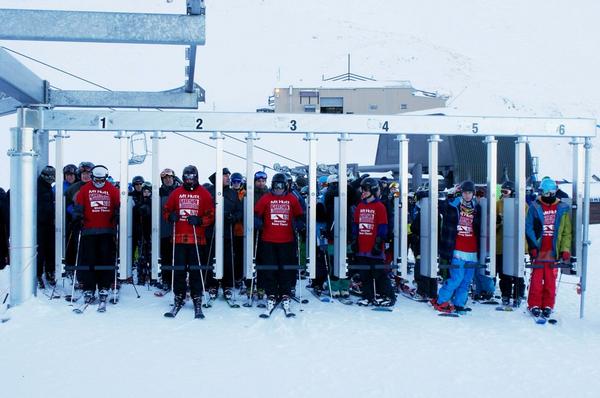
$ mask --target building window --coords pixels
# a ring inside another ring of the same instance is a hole
[[[320,97],[320,113],[332,113],[339,114],[343,113],[343,97]]]
[[[316,105],[305,105],[304,108],[304,112],[316,113]]]
[[[378,105],[376,104],[370,104],[369,106],[369,110],[376,110],[378,109]]]
[[[401,104],[401,110],[405,110],[408,109],[407,104]]]

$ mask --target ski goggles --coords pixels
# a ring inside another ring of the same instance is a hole
[[[196,180],[198,177],[198,175],[196,174],[183,174],[183,179],[186,180]]]
[[[286,184],[283,182],[275,182],[274,184],[273,182],[272,189],[275,190],[285,190],[286,188]]]
[[[175,174],[173,170],[168,168],[167,168],[163,170],[160,175],[161,178],[170,177],[174,177]]]
[[[255,181],[259,179],[263,179],[265,180],[267,179],[267,175],[266,173],[262,171],[259,171],[255,173],[254,178]]]

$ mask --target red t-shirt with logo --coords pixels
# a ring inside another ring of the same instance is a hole
[[[285,243],[294,241],[293,219],[303,214],[302,208],[298,200],[294,195],[290,193],[280,196],[275,195],[270,192],[261,197],[255,206],[255,214],[263,219],[263,228],[261,237],[263,241],[275,243]]]
[[[553,252],[553,239],[555,232],[555,224],[557,212],[557,203],[549,205],[541,202],[541,205],[544,217],[542,229],[542,236],[541,249],[538,255],[538,260],[543,260],[554,261]]]
[[[174,242],[178,244],[193,244],[197,243],[202,245],[206,244],[206,237],[205,233],[206,227],[213,224],[215,211],[211,194],[203,186],[197,186],[191,191],[186,190],[183,186],[179,186],[169,195],[168,199],[163,208],[163,218],[168,221],[169,214],[174,213],[178,215],[179,219],[175,224],[175,233]],[[202,225],[196,227],[196,232],[197,242],[194,241],[194,226],[190,225],[187,220],[189,216],[199,216],[202,220]]]
[[[83,185],[77,194],[75,199],[75,203],[83,207],[83,231],[104,230],[109,234],[115,226],[115,215],[119,208],[120,201],[119,190],[107,181],[102,188],[96,188],[90,180]]]
[[[476,238],[474,232],[473,221],[474,223],[475,209],[467,207],[460,204],[459,207],[459,219],[457,227],[457,232],[455,246],[455,250],[464,252],[473,253],[478,251]]]
[[[380,225],[387,224],[387,211],[384,205],[379,201],[375,201],[368,203],[361,201],[356,208],[354,212],[354,222],[358,227],[358,233],[357,240],[359,253],[370,253],[375,244],[378,231]],[[383,250],[383,247],[379,249]]]

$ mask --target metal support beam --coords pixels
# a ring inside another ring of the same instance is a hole
[[[338,257],[338,262],[339,278],[346,278],[348,270],[347,257],[347,211],[348,209],[347,202],[347,144],[351,140],[348,133],[341,133],[338,139],[339,145],[338,185],[339,187],[339,216],[337,222],[338,222],[339,232]]]
[[[140,92],[118,91],[89,91],[67,90],[50,90],[48,97],[48,104],[54,107],[73,107],[96,108],[94,107],[107,108],[113,107],[120,108],[150,108],[179,109],[197,109],[199,102],[204,102],[205,92],[200,86],[193,84],[189,92],[184,91],[183,87],[161,92]]]
[[[11,9],[0,9],[0,40],[56,41],[118,43],[145,44],[190,45],[205,45],[205,15],[150,14],[136,13],[38,10]]]
[[[515,207],[514,217],[516,218],[514,222],[517,227],[515,238],[516,241],[515,246],[516,248],[514,262],[518,268],[518,276],[524,276],[525,268],[524,256],[525,250],[525,233],[526,205],[526,177],[525,173],[526,165],[526,150],[528,142],[527,137],[523,136],[518,138],[515,144]]]
[[[585,295],[587,287],[587,274],[589,255],[589,247],[591,243],[589,239],[590,203],[590,191],[592,144],[590,138],[586,138],[584,146],[585,150],[584,185],[584,189],[583,210],[582,214],[583,222],[583,236],[581,262],[581,266],[580,287],[581,291],[580,310],[580,318],[584,318],[584,313]]]
[[[129,275],[130,259],[129,255],[130,251],[131,243],[129,239],[129,230],[128,228],[130,215],[129,212],[128,179],[128,160],[129,138],[126,131],[121,131],[114,137],[119,139],[120,149],[120,158],[119,162],[120,168],[119,178],[120,184],[119,190],[120,194],[119,225],[119,258],[120,260],[118,273],[120,279],[127,279]]]
[[[35,134],[35,138],[37,142],[37,149],[38,153],[37,164],[37,175],[39,175],[45,166],[50,165],[49,158],[49,134],[47,130],[36,130]],[[58,174],[58,169],[56,171]]]
[[[584,171],[584,153],[583,142],[579,139],[573,138],[570,143],[572,146],[572,196],[571,194],[572,208],[571,214],[572,222],[572,236],[573,238],[571,252],[571,259],[574,273],[579,276],[581,265],[579,260],[582,253],[583,231],[582,225],[583,197],[583,186],[582,175]],[[567,269],[563,269],[562,272],[571,272]]]
[[[161,203],[159,191],[161,184],[160,171],[159,167],[160,161],[160,140],[165,138],[161,131],[154,131],[152,137],[152,189],[151,206],[152,212],[151,217],[152,221],[151,240],[151,280],[158,280],[158,275],[160,248],[160,235],[161,213]]]
[[[43,104],[46,102],[47,82],[41,79],[29,69],[17,60],[5,50],[0,47],[0,90],[6,95],[23,104]],[[0,25],[0,31],[5,30],[7,23],[9,26],[11,21],[5,19],[2,15],[2,10],[0,10],[0,19],[2,22]],[[31,27],[29,22],[21,28],[28,29]]]
[[[215,247],[215,264],[214,275],[215,279],[223,279],[223,273],[224,233],[224,219],[223,180],[223,145],[224,137],[221,132],[214,132],[210,139],[215,140],[216,154],[216,161],[215,165],[216,169],[215,184],[215,226],[214,231],[215,237],[214,241]]]
[[[308,249],[306,262],[309,275],[313,280],[316,276],[316,260],[317,256],[316,252],[317,238],[321,236],[321,231],[317,230],[316,216],[317,208],[317,190],[316,186],[317,176],[317,142],[318,140],[315,134],[309,133],[304,139],[308,142],[309,150],[309,161],[308,184],[309,190],[308,205],[308,209],[306,217],[307,223],[307,247]]]
[[[430,135],[432,131],[443,131],[445,135],[474,136],[472,123],[479,123],[477,127],[477,135],[555,137],[595,137],[596,120],[568,118],[559,119],[537,118],[464,117],[444,116],[363,115],[349,114],[344,115],[243,113],[193,112],[149,112],[86,110],[47,110],[42,113],[28,109],[25,113],[26,127],[43,128],[51,130],[96,131],[109,130],[148,131],[210,132],[219,131],[223,133],[255,131],[261,133],[273,133],[304,134],[308,133],[331,134],[339,134],[343,131],[349,134],[387,134],[394,135],[405,134]],[[387,131],[382,127],[385,123]]]
[[[429,197],[430,201],[429,206],[429,227],[429,257],[431,274],[430,277],[435,277],[438,266],[438,242],[437,238],[438,234],[438,166],[438,151],[439,143],[442,141],[439,135],[431,135],[428,141],[429,145],[428,171],[429,175]]]
[[[404,277],[407,275],[408,259],[408,242],[407,238],[408,220],[408,152],[409,139],[403,134],[398,136],[397,140],[399,143],[399,185],[400,195],[394,218],[394,256],[399,274]]]
[[[64,249],[65,217],[65,207],[63,183],[64,179],[63,168],[64,161],[63,140],[69,137],[64,130],[60,130],[54,135],[55,139],[55,164],[56,170],[55,193],[55,277],[57,280],[62,276],[63,270]]]
[[[256,237],[254,237],[254,182],[253,178],[254,148],[254,141],[258,139],[256,132],[248,132],[246,139],[246,192],[244,212],[244,225],[245,229],[244,250],[244,262],[245,278],[250,280],[253,276],[254,268],[255,245],[254,244]]]
[[[480,263],[487,265],[486,274],[494,278],[496,275],[496,216],[497,190],[497,141],[494,136],[489,136],[483,141],[487,147],[487,193],[487,219],[488,221],[487,226],[482,224],[482,228],[487,228],[488,241],[485,242],[487,250],[483,251],[480,257]]]
[[[22,127],[22,112],[20,109],[18,117],[18,127],[11,129],[11,148],[7,154],[11,158],[10,199],[10,285],[10,302],[12,306],[20,304],[32,297],[36,291],[37,215],[36,199],[37,195],[36,173],[37,153],[35,147],[34,129]]]
[[[22,106],[22,103],[18,101],[11,97],[3,95],[0,91],[0,117],[11,114],[16,112],[18,108]]]

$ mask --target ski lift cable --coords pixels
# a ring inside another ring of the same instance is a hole
[[[35,58],[14,50],[4,46],[1,46],[1,48],[28,59],[77,79],[107,91],[112,92],[113,90],[89,80],[72,73],[39,60]],[[278,156],[282,158],[300,165],[304,165],[305,163],[300,162],[265,148],[255,145],[255,148],[262,150],[270,154]],[[226,137],[233,139],[240,142],[245,142],[240,139],[230,135],[225,134]],[[240,158],[245,160],[245,158],[230,152],[224,151],[229,154]],[[161,112],[165,110],[159,108],[155,108]],[[196,141],[206,145],[210,145],[200,141]],[[178,133],[179,135],[184,136],[183,134]],[[269,167],[264,165],[263,165],[263,167]],[[185,136],[187,138],[191,138],[186,136]],[[257,164],[261,163],[255,162]],[[268,168],[272,169],[271,167]]]

